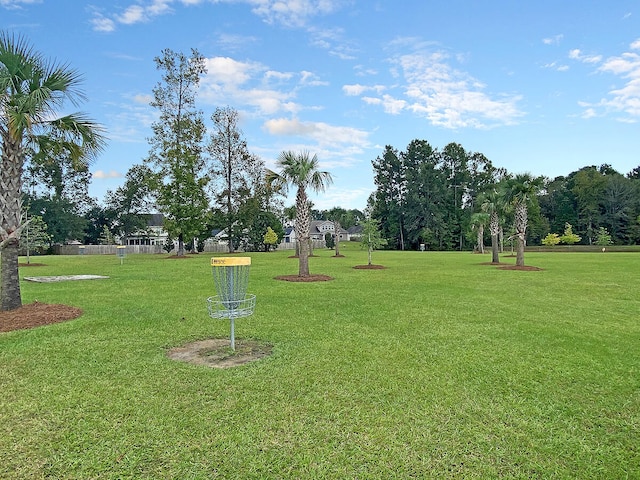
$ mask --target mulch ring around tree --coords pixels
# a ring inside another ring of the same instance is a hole
[[[7,332],[17,330],[33,328],[46,325],[63,322],[77,318],[82,315],[83,311],[75,307],[59,304],[48,304],[37,302],[24,305],[16,309],[8,311],[0,311],[0,332]]]
[[[279,280],[291,282],[301,282],[305,283],[310,282],[316,282],[329,281],[334,280],[334,278],[326,275],[320,275],[316,274],[316,275],[301,276],[297,275],[285,275],[274,277],[274,279]]]
[[[384,269],[388,268],[382,265],[370,264],[367,265],[357,265],[352,268],[357,269],[361,269],[365,270],[367,269],[376,270]]]
[[[541,271],[544,269],[537,267],[524,265],[526,266],[508,265],[503,265],[505,266],[500,266],[496,269],[505,270],[509,270],[528,271]]]
[[[197,341],[186,344],[182,346],[172,348],[167,352],[167,356],[171,359],[194,364],[217,368],[228,368],[238,366],[264,358],[272,353],[272,345],[256,340],[235,339],[235,350],[231,350],[229,338],[225,339],[216,338]]]

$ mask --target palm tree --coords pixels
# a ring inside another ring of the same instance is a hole
[[[500,226],[499,213],[501,202],[501,195],[495,189],[482,195],[479,202],[481,206],[481,210],[489,215],[489,227],[491,236],[492,256],[492,263],[499,263],[499,244]]]
[[[25,160],[29,154],[45,159],[50,151],[61,152],[71,160],[73,165],[79,168],[86,168],[88,161],[101,150],[104,143],[101,127],[77,113],[58,117],[57,113],[66,100],[76,104],[85,97],[77,88],[80,80],[79,73],[65,65],[48,62],[22,38],[0,33],[0,135],[2,143],[0,170],[0,206],[1,310],[12,310],[22,305],[18,273],[18,250],[21,231],[25,228],[27,223],[21,221],[23,172]]]
[[[306,191],[308,187],[317,192],[324,191],[332,182],[331,173],[318,170],[319,162],[316,155],[311,156],[308,152],[297,153],[290,151],[283,151],[276,162],[280,172],[267,170],[267,183],[273,188],[286,192],[290,184],[296,187],[296,215],[295,228],[297,240],[299,247],[299,276],[304,277],[309,276],[309,267],[308,260],[310,249],[309,241],[310,235],[310,204]]]
[[[528,205],[537,194],[542,186],[542,177],[534,177],[528,173],[515,175],[515,177],[506,179],[504,194],[505,203],[511,206],[514,212],[514,224],[515,236],[517,240],[516,266],[524,266],[524,252],[526,240],[526,229],[528,225]]]
[[[470,224],[471,222],[471,229],[476,231],[477,237],[477,248],[479,253],[484,254],[484,227],[489,220],[489,215],[483,212],[479,212],[471,215]]]

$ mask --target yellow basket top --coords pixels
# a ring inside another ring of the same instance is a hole
[[[215,267],[220,266],[234,266],[251,265],[251,257],[227,257],[221,258],[211,257],[211,266]]]

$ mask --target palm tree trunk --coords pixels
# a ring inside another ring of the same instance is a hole
[[[1,284],[0,288],[1,298],[1,306],[0,310],[5,311],[12,310],[18,308],[22,305],[20,286],[18,271],[18,250],[19,242],[15,239],[6,244],[4,248],[0,251],[0,256]]]
[[[492,263],[499,263],[499,250],[498,237],[497,235],[493,235],[491,236],[492,246]]]
[[[492,212],[490,216],[490,227],[492,246],[492,263],[499,263],[499,237],[500,231],[499,220],[498,216],[496,212]]]
[[[484,227],[482,224],[478,225],[477,235],[477,239],[478,249],[479,253],[484,254]]]
[[[527,211],[527,207],[525,203],[518,203],[515,207],[515,224],[517,241],[516,264],[518,266],[524,266],[524,255],[527,223],[528,219]]]
[[[19,236],[21,225],[22,198],[21,194],[22,188],[23,153],[20,143],[9,135],[5,134],[2,144],[2,167],[0,171],[0,275],[1,300],[0,310],[11,310],[22,306],[18,270],[18,256]]]
[[[309,277],[309,263],[308,259],[310,250],[310,237],[309,233],[310,225],[310,218],[309,205],[306,194],[303,188],[298,188],[296,196],[296,222],[295,226],[296,230],[296,236],[299,243],[300,250],[299,253],[299,277]]]

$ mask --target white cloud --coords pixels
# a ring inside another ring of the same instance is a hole
[[[608,58],[598,67],[597,71],[601,73],[607,73],[621,78],[625,83],[620,87],[611,89],[606,97],[595,104],[582,103],[581,106],[586,107],[583,117],[590,118],[597,115],[597,109],[603,109],[608,111],[625,114],[628,118],[621,118],[620,121],[635,122],[640,116],[640,54],[633,52],[623,52],[622,54]],[[630,44],[630,49],[634,50],[640,48],[640,40],[636,40]]]
[[[341,188],[331,187],[320,195],[315,195],[311,194],[314,208],[322,210],[330,209],[336,206],[348,206],[342,208],[356,208],[352,205],[365,205],[367,199],[372,192],[372,189],[358,188]]]
[[[123,178],[124,176],[123,174],[114,170],[109,170],[111,171],[106,172],[102,170],[98,170],[93,173],[92,178],[95,179],[106,179],[119,178]]]
[[[244,35],[223,33],[219,35],[216,43],[227,51],[234,52],[238,51],[258,41],[256,37],[252,36]]]
[[[42,3],[42,0],[0,0],[0,6],[1,6],[7,9],[20,9],[23,4],[35,4]]]
[[[351,85],[343,85],[342,89],[346,96],[358,96],[364,93],[369,91],[373,91],[380,94],[388,88],[386,86],[380,85],[369,86],[358,84]]]
[[[554,36],[545,38],[541,41],[545,44],[548,45],[556,45],[560,44],[563,39],[563,34],[559,34]]]
[[[583,53],[580,49],[574,49],[570,50],[568,55],[570,59],[577,60],[583,63],[592,64],[599,63],[602,59],[602,55],[587,55]]]
[[[307,25],[310,19],[317,16],[329,14],[339,9],[346,0],[209,0],[210,3],[244,3],[250,6],[252,12],[261,17],[268,23],[277,23],[291,27],[303,27]],[[155,17],[174,12],[170,5],[178,3],[188,7],[203,4],[206,0],[154,0],[133,3],[117,13],[106,16],[96,13],[91,21],[96,31],[109,32],[115,30],[116,24],[131,25],[152,20]],[[34,3],[40,0],[0,0],[0,5],[10,8],[17,8],[20,3]]]
[[[515,123],[522,114],[516,106],[521,97],[514,95],[490,95],[484,92],[486,88],[484,84],[465,72],[456,69],[449,63],[453,60],[444,51],[425,51],[417,53],[404,54],[392,58],[392,74],[404,80],[401,94],[382,93],[382,87],[366,87],[358,84],[343,87],[344,94],[355,95],[374,90],[378,91],[378,96],[368,95],[361,98],[366,104],[382,106],[386,113],[396,115],[406,110],[427,118],[430,123],[447,128],[459,128],[463,127],[484,128]],[[424,43],[415,39],[400,39],[394,43],[403,47],[411,43],[423,49]]]
[[[100,32],[111,32],[115,30],[116,26],[115,22],[108,18],[98,15],[96,15],[91,21],[94,30]]]
[[[310,19],[316,16],[326,15],[336,11],[345,0],[243,0],[253,6],[252,11],[263,18],[268,23],[278,23],[292,27],[301,27],[307,24]]]
[[[401,99],[397,99],[389,95],[383,95],[382,98],[372,97],[363,97],[362,100],[366,103],[372,105],[378,105],[382,106],[385,112],[389,114],[396,115],[402,112],[408,105],[407,101]]]
[[[207,75],[202,79],[199,97],[206,103],[212,105],[230,104],[239,107],[252,107],[255,113],[262,115],[272,115],[284,112],[295,114],[304,108],[295,101],[299,89],[328,85],[327,82],[321,80],[313,73],[308,71],[294,72],[281,72],[270,69],[258,62],[243,62],[227,57],[215,57],[206,59]]]
[[[564,72],[562,71],[567,71],[569,70],[569,66],[564,64],[559,64],[556,62],[552,62],[547,64],[542,65],[542,68],[547,69],[549,69]]]
[[[264,66],[256,62],[240,62],[228,57],[213,57],[205,60],[205,64],[207,71],[206,81],[227,85],[240,85],[245,83],[256,73],[266,70]]]
[[[153,100],[153,96],[149,94],[138,94],[133,96],[133,99],[135,103],[146,105],[149,105],[152,100]]]
[[[134,24],[146,20],[145,10],[142,6],[138,5],[134,5],[127,8],[124,13],[118,16],[117,20],[121,23],[128,25]]]
[[[362,146],[367,145],[368,132],[350,127],[333,126],[322,122],[303,122],[297,119],[290,119],[280,118],[268,120],[264,124],[265,130],[272,135],[289,136],[297,136],[312,139],[320,145],[351,144],[356,144]]]

